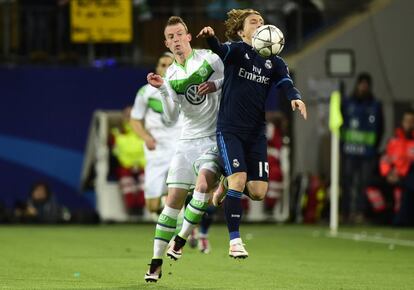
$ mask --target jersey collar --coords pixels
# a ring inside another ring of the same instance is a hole
[[[174,61],[175,64],[179,67],[181,67],[187,74],[186,67],[187,69],[187,64],[188,62],[194,55],[195,50],[193,48],[190,54],[186,60],[185,59],[184,65],[182,65],[175,60]]]

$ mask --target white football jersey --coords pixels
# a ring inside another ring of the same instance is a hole
[[[137,93],[131,113],[131,118],[140,120],[144,119],[145,127],[155,139],[158,144],[170,144],[172,140],[177,140],[182,128],[182,118],[179,118],[175,124],[171,126],[166,122],[161,101],[161,95],[159,90],[148,84],[141,87]]]
[[[182,140],[194,139],[215,135],[216,129],[217,118],[221,96],[221,88],[215,92],[200,97],[197,93],[198,85],[206,81],[216,81],[216,88],[223,77],[223,64],[220,58],[210,50],[202,49],[194,49],[183,67],[175,61],[168,69],[164,79],[169,91],[173,101],[180,107],[180,115],[183,115],[183,127],[181,135]]]

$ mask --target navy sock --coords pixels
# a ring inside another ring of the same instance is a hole
[[[224,201],[224,210],[228,229],[230,237],[230,240],[240,237],[239,228],[240,223],[242,216],[242,207],[241,200],[242,192],[237,191],[230,189],[227,193],[226,199]]]
[[[216,210],[217,209],[213,206],[208,206],[210,207],[207,207],[206,211],[201,220],[200,225],[200,233],[206,235],[208,234],[209,227],[210,227],[213,220],[213,216]]]

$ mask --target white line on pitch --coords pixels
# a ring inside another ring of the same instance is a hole
[[[414,247],[414,241],[410,240],[403,240],[399,239],[387,238],[380,236],[370,236],[366,234],[362,233],[357,233],[339,232],[335,234],[332,234],[328,232],[327,231],[326,236],[332,238],[336,238],[347,239],[357,241],[371,242],[384,244],[395,245]]]

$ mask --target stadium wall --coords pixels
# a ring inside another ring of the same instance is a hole
[[[72,209],[91,206],[84,196],[78,194],[80,185],[80,174],[88,131],[93,112],[97,109],[110,110],[121,109],[125,106],[133,103],[137,89],[145,83],[147,70],[143,69],[121,68],[102,69],[86,68],[44,68],[27,67],[23,68],[0,68],[0,173],[0,199],[10,208],[16,200],[25,200],[32,183],[41,180],[49,182],[59,201]]]

